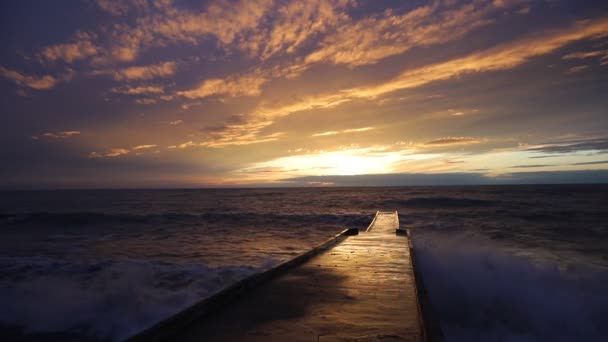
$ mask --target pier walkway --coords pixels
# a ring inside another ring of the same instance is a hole
[[[214,312],[192,322],[174,332],[171,336],[152,331],[141,336],[146,339],[181,341],[410,341],[426,341],[421,317],[408,237],[395,231],[399,228],[397,212],[378,212],[367,230],[357,235],[346,237],[330,249],[324,251],[264,282]]]

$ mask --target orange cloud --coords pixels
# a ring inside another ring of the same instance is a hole
[[[444,80],[463,75],[475,73],[510,69],[526,63],[531,58],[550,53],[566,45],[579,40],[608,36],[608,18],[599,20],[578,22],[566,29],[553,31],[502,45],[464,57],[412,70],[406,70],[393,80],[378,85],[351,89],[344,91],[345,97],[349,96],[357,98],[373,98],[397,90],[418,87],[434,81]]]
[[[327,95],[329,96],[314,97],[306,98],[294,103],[287,105],[275,107],[260,107],[252,112],[245,123],[233,124],[228,125],[220,132],[210,136],[203,144],[209,147],[222,147],[230,145],[243,145],[274,141],[279,139],[284,133],[276,133],[268,135],[260,135],[263,129],[273,124],[274,120],[281,117],[287,116],[299,111],[315,109],[323,109],[335,107],[349,100],[344,98],[340,95]]]
[[[196,146],[196,144],[191,141],[190,141],[177,145],[172,145],[167,148],[171,149],[184,149],[190,147]]]
[[[97,4],[99,8],[113,15],[123,15],[132,10],[137,10],[138,17],[135,25],[123,24],[113,24],[104,34],[110,36],[109,43],[102,49],[96,48],[92,42],[94,35],[89,33],[93,38],[88,39],[89,45],[80,44],[78,50],[75,43],[61,44],[51,47],[57,52],[48,55],[52,59],[63,59],[70,62],[79,59],[93,57],[93,64],[107,64],[114,61],[127,62],[134,61],[143,50],[153,47],[162,47],[181,42],[195,44],[210,37],[214,37],[223,49],[249,52],[250,55],[264,59],[284,53],[292,53],[317,34],[323,33],[348,18],[343,9],[353,0],[321,0],[279,3],[272,0],[244,0],[230,1],[220,0],[209,2],[202,12],[193,12],[172,6],[170,1],[156,1],[152,6],[143,0],[116,1],[110,0],[98,0]]]
[[[130,151],[128,149],[120,148],[113,148],[103,153],[97,152],[93,152],[89,153],[88,157],[93,159],[106,157],[110,158],[117,157],[123,155],[129,154]]]
[[[63,131],[61,132],[48,132],[41,135],[49,138],[62,139],[68,138],[79,135],[82,133],[79,131]],[[38,136],[34,138],[38,139]]]
[[[289,104],[273,107],[261,107],[251,112],[246,122],[238,125],[227,125],[224,134],[220,139],[223,145],[230,144],[231,139],[236,143],[249,140],[255,141],[262,129],[271,125],[274,119],[307,110],[331,108],[356,99],[373,99],[394,91],[418,87],[433,82],[469,74],[510,69],[526,63],[531,58],[553,52],[566,45],[579,40],[608,36],[608,19],[579,22],[565,29],[552,31],[519,40],[459,58],[440,63],[405,71],[393,79],[379,84],[342,90],[336,93],[304,98]]]
[[[423,145],[428,146],[447,146],[451,145],[470,144],[474,144],[479,143],[482,141],[480,140],[475,138],[469,137],[444,137],[446,138],[441,138],[429,141],[423,144]]]
[[[374,127],[363,127],[361,128],[347,129],[339,131],[330,131],[319,133],[312,134],[313,137],[326,136],[336,135],[339,134],[350,133],[363,132],[373,130],[376,128]]]
[[[221,135],[217,135],[199,144],[199,146],[219,148],[227,146],[236,145],[235,146],[256,144],[275,141],[279,139],[280,137],[285,135],[285,133],[280,132],[264,135],[259,135],[259,131],[254,129],[254,130],[245,131],[252,127],[248,125],[247,129],[242,129],[239,127],[231,126],[225,131],[223,131]]]
[[[123,94],[133,95],[152,94],[159,94],[164,93],[164,89],[162,87],[154,86],[146,86],[130,87],[126,86],[128,87],[118,88],[114,88],[113,87],[112,92]]]
[[[101,49],[94,44],[93,41],[97,37],[94,33],[81,32],[77,32],[72,42],[63,44],[58,44],[45,47],[40,53],[41,58],[48,61],[53,62],[60,60],[71,63],[77,60],[87,59],[100,53]]]
[[[4,68],[5,67],[0,66],[0,75],[5,78],[9,79],[13,81],[20,86],[27,87],[38,90],[45,90],[53,88],[59,83],[59,79],[49,75],[45,75],[40,77],[25,75],[16,71]]]
[[[166,77],[174,75],[177,70],[177,66],[175,62],[166,62],[144,66],[135,66],[122,69],[114,71],[113,74],[114,79],[121,81],[122,80],[146,80],[161,77]]]
[[[585,65],[578,65],[580,66],[575,66],[568,69],[568,73],[577,73],[585,70],[589,68],[589,66]]]
[[[133,147],[132,149],[135,150],[149,149],[158,146],[155,144],[148,144],[144,145],[138,145]]]
[[[129,12],[130,9],[143,10],[148,8],[148,0],[97,0],[96,3],[99,8],[104,11],[113,15],[117,16],[124,15]]]
[[[196,88],[189,90],[176,92],[177,95],[192,99],[201,98],[216,95],[222,95],[237,96],[241,95],[248,96],[253,96],[261,94],[261,86],[269,80],[258,70],[248,74],[231,76],[225,79],[214,79],[206,80]]]
[[[565,60],[579,59],[583,59],[602,56],[608,56],[608,50],[596,50],[598,51],[579,52],[571,53],[563,56],[562,58]]]
[[[387,10],[380,16],[364,18],[360,21],[341,26],[335,33],[324,38],[320,48],[308,55],[305,59],[305,64],[324,62],[354,66],[376,63],[385,58],[403,53],[415,46],[425,46],[443,43],[455,40],[478,28],[489,24],[493,22],[490,17],[506,7],[516,6],[527,1],[520,0],[507,2],[500,6],[490,2],[475,1],[466,3],[458,7],[452,7],[454,3],[447,2],[442,4],[437,2],[422,6],[403,14],[398,14],[391,10]]]
[[[139,104],[146,105],[154,104],[158,102],[157,101],[156,99],[146,98],[144,99],[136,99],[135,102]]]
[[[268,30],[258,30],[251,39],[244,40],[239,42],[238,48],[259,55],[261,59],[267,59],[272,56],[292,53],[309,41],[312,37],[344,24],[348,24],[350,18],[343,10],[354,1],[346,0],[333,1],[319,0],[311,1],[294,1],[286,3],[276,9],[272,27]]]

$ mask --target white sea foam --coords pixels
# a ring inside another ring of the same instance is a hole
[[[68,263],[64,261],[41,258],[9,259],[3,257],[0,261],[0,270],[4,276],[0,282],[0,320],[5,324],[23,326],[26,333],[69,332],[105,339],[121,340],[163,319],[256,271],[253,267],[230,266],[214,268],[193,264],[173,264],[134,260],[111,261],[94,264]]]
[[[604,287],[608,282],[608,269],[584,264],[579,260],[562,260],[519,250],[498,242],[472,234],[453,234],[420,231],[414,233],[416,256],[424,281],[446,337],[446,341],[606,341],[608,337],[606,322],[608,315],[608,293]]]

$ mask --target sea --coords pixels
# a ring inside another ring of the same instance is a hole
[[[420,272],[447,341],[608,341],[608,185],[529,185],[511,186],[300,188],[231,189],[14,191],[0,193],[0,341],[121,341],[240,280],[293,257],[322,242],[346,228],[366,229],[377,210],[398,210],[401,227],[410,229]]]

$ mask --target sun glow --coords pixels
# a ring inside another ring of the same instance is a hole
[[[270,161],[252,164],[250,167],[240,170],[240,172],[259,175],[264,174],[275,177],[279,174],[286,176],[307,175],[350,175],[373,174],[384,174],[398,171],[396,167],[403,162],[409,160],[421,160],[435,157],[435,155],[425,154],[417,154],[412,150],[389,151],[382,147],[377,148],[357,148],[332,151],[323,151],[278,158]]]

